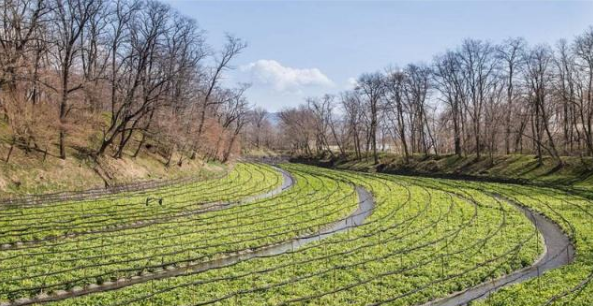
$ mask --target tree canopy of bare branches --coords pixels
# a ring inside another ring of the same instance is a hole
[[[235,59],[247,45],[244,41],[232,35],[227,35],[227,43],[218,51],[207,44],[203,32],[194,20],[183,15],[164,3],[154,0],[1,0],[0,10],[3,26],[0,32],[0,103],[2,112],[12,129],[13,140],[28,148],[43,148],[44,152],[56,150],[59,157],[66,158],[69,149],[86,150],[96,157],[108,154],[120,159],[127,150],[136,157],[147,142],[158,145],[160,152],[169,162],[173,154],[180,154],[180,164],[185,154],[193,158],[198,154],[210,155],[222,160],[227,160],[238,143],[237,137],[245,125],[249,105],[245,98],[245,86],[241,85],[236,89],[223,87],[221,80]],[[208,150],[216,146],[214,154]]]
[[[475,39],[466,39],[460,45],[434,57],[431,64],[410,64],[401,69],[390,67],[383,73],[367,73],[359,76],[355,90],[340,92],[337,107],[324,107],[323,98],[309,98],[302,107],[283,110],[281,132],[290,136],[286,145],[306,154],[329,154],[351,152],[358,158],[369,155],[377,164],[378,150],[400,152],[406,163],[412,154],[454,154],[461,157],[472,154],[479,160],[486,152],[491,161],[496,154],[533,153],[541,164],[544,156],[549,156],[561,164],[561,155],[593,156],[593,26],[571,40],[561,40],[553,47],[546,45],[530,45],[522,38],[510,38],[498,44]],[[342,124],[343,136],[337,135],[327,119]]]

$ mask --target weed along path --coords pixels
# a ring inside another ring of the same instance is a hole
[[[76,287],[69,290],[59,290],[50,295],[43,293],[31,298],[23,298],[10,302],[0,302],[0,306],[21,306],[58,301],[89,294],[114,290],[150,281],[180,276],[187,273],[199,273],[214,269],[230,266],[250,259],[274,256],[289,252],[310,243],[327,238],[334,234],[359,226],[372,214],[375,204],[372,194],[363,187],[357,186],[355,190],[358,197],[357,209],[345,217],[321,227],[316,233],[305,235],[286,241],[259,247],[244,249],[239,251],[223,254],[218,258],[209,261],[191,262],[182,262],[157,268],[150,272],[145,271],[138,275],[127,278],[122,278],[116,281],[108,281],[101,284],[93,284],[86,287]],[[270,196],[292,187],[296,180],[286,171],[279,169],[283,174],[284,182],[279,189],[270,191]],[[243,201],[256,201],[255,197]]]
[[[517,284],[538,277],[545,272],[568,264],[575,260],[575,250],[569,238],[558,225],[540,214],[512,200],[497,194],[491,194],[495,197],[510,204],[520,211],[532,222],[543,238],[544,243],[539,246],[543,248],[543,253],[534,264],[530,266],[494,280],[488,281],[460,292],[455,293],[447,297],[439,299],[424,304],[421,306],[455,306],[466,305],[473,301],[485,298],[502,288],[513,284]]]

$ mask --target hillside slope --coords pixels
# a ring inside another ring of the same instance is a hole
[[[31,153],[27,156],[21,150],[14,150],[10,163],[0,161],[0,197],[28,194],[34,194],[51,192],[83,190],[124,184],[138,181],[157,180],[167,180],[186,176],[207,177],[224,170],[224,165],[212,163],[206,163],[200,160],[189,160],[183,163],[182,166],[174,165],[166,167],[162,159],[152,154],[142,154],[136,158],[125,156],[119,160],[111,157],[106,157],[95,160],[88,158],[70,157],[64,160],[54,157],[47,157],[44,162],[41,156],[31,157]]]
[[[63,191],[76,191],[124,184],[139,181],[168,180],[187,176],[202,177],[211,176],[225,170],[226,166],[215,162],[208,162],[198,159],[192,160],[184,156],[181,165],[178,164],[179,156],[174,156],[174,161],[170,166],[166,166],[167,160],[161,153],[149,144],[140,153],[136,158],[132,157],[133,152],[125,152],[122,158],[117,159],[108,154],[102,157],[94,158],[83,149],[71,147],[67,159],[60,159],[55,153],[30,150],[16,146],[11,150],[11,146],[8,141],[0,141],[0,198],[29,194],[34,194]]]
[[[460,157],[452,155],[442,156],[412,156],[408,164],[404,162],[400,155],[383,153],[380,157],[379,164],[374,165],[371,157],[358,160],[351,154],[345,158],[327,157],[310,158],[300,156],[292,159],[298,162],[311,163],[333,168],[372,172],[379,172],[396,174],[423,175],[443,177],[459,177],[506,181],[530,182],[586,188],[593,188],[593,159],[589,158],[569,157],[563,157],[563,166],[549,158],[544,158],[544,165],[539,165],[534,155],[515,155],[495,156],[492,161],[488,158],[476,160],[475,156]]]

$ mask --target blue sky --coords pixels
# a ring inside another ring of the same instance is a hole
[[[223,44],[225,31],[239,36],[248,42],[249,46],[234,63],[235,70],[229,73],[226,82],[231,83],[239,81],[253,83],[247,95],[252,103],[274,111],[303,102],[305,97],[337,92],[349,88],[352,79],[364,72],[381,70],[390,65],[404,65],[411,62],[428,62],[435,55],[455,46],[468,37],[498,42],[508,37],[522,36],[532,44],[543,43],[552,44],[560,38],[571,39],[593,24],[593,1],[572,2],[566,1],[381,1],[195,1],[165,0],[172,6],[185,14],[195,18],[207,34],[208,42],[215,48]]]

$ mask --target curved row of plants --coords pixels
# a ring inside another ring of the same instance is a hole
[[[502,195],[541,213],[559,225],[572,240],[576,248],[577,255],[574,262],[566,266],[547,272],[539,277],[517,285],[510,286],[501,290],[476,304],[483,305],[554,305],[588,306],[593,304],[593,204],[588,195],[549,188],[496,184],[485,184],[467,183],[471,187]],[[556,256],[567,256],[567,254],[561,253]]]
[[[81,190],[75,190],[51,192],[47,193],[31,194],[19,196],[0,197],[0,209],[5,206],[20,206],[22,207],[61,202],[87,201],[93,201],[97,199],[115,198],[120,197],[123,193],[132,194],[140,194],[150,190],[165,188],[176,185],[192,184],[222,178],[228,175],[233,168],[232,166],[217,164],[209,164],[209,166],[201,168],[196,174],[169,179],[151,179],[142,181],[128,182],[121,183],[104,187],[100,187]]]
[[[403,179],[396,177],[333,171],[305,166],[288,164],[281,166],[296,176],[299,183],[308,176],[327,183],[318,186],[318,192],[336,185],[347,189],[359,184],[372,192],[376,202],[373,214],[362,225],[276,256],[261,256],[230,265],[217,266],[206,271],[188,271],[177,277],[145,282],[118,290],[93,294],[52,303],[58,305],[195,305],[223,304],[244,305],[277,305],[300,304],[317,305],[380,304],[407,305],[420,304],[530,265],[542,251],[538,235],[530,221],[508,203],[501,201],[487,193],[462,185],[453,191],[426,179]],[[316,219],[316,209],[323,210],[332,205],[332,200],[318,199],[299,188],[294,188],[286,194],[293,193],[302,206],[309,205],[309,212],[297,211],[296,215],[280,213],[277,222],[290,224],[295,218]],[[346,199],[353,203],[351,194],[348,198],[336,198],[336,207],[352,207]],[[280,206],[258,207],[265,214],[272,214]],[[275,232],[264,225],[262,234],[275,239]],[[250,219],[237,218],[237,225],[250,223]],[[341,215],[332,215],[322,219],[327,223]],[[280,240],[291,240],[291,236],[282,235]],[[302,229],[293,233],[306,233]]]
[[[351,185],[321,177],[304,175],[295,175],[297,185],[277,196],[240,204],[218,211],[210,211],[140,228],[132,228],[74,237],[55,243],[49,241],[32,248],[9,250],[0,253],[0,294],[4,299],[13,300],[38,294],[87,286],[93,284],[100,284],[105,281],[127,278],[160,268],[179,265],[183,263],[206,261],[226,254],[261,247],[315,231],[334,220],[350,213],[356,207],[354,191]]]
[[[93,201],[80,201],[48,204],[23,207],[17,206],[12,206],[0,211],[0,244],[9,247],[7,244],[37,243],[41,240],[54,240],[74,234],[78,235],[94,231],[123,228],[127,225],[159,219],[190,211],[204,209],[207,203],[212,207],[212,202],[225,203],[238,200],[249,195],[257,194],[274,189],[282,184],[282,175],[270,167],[252,164],[238,164],[228,176],[218,179],[183,185],[175,185],[163,188],[128,194],[123,194],[116,198],[110,197]]]

